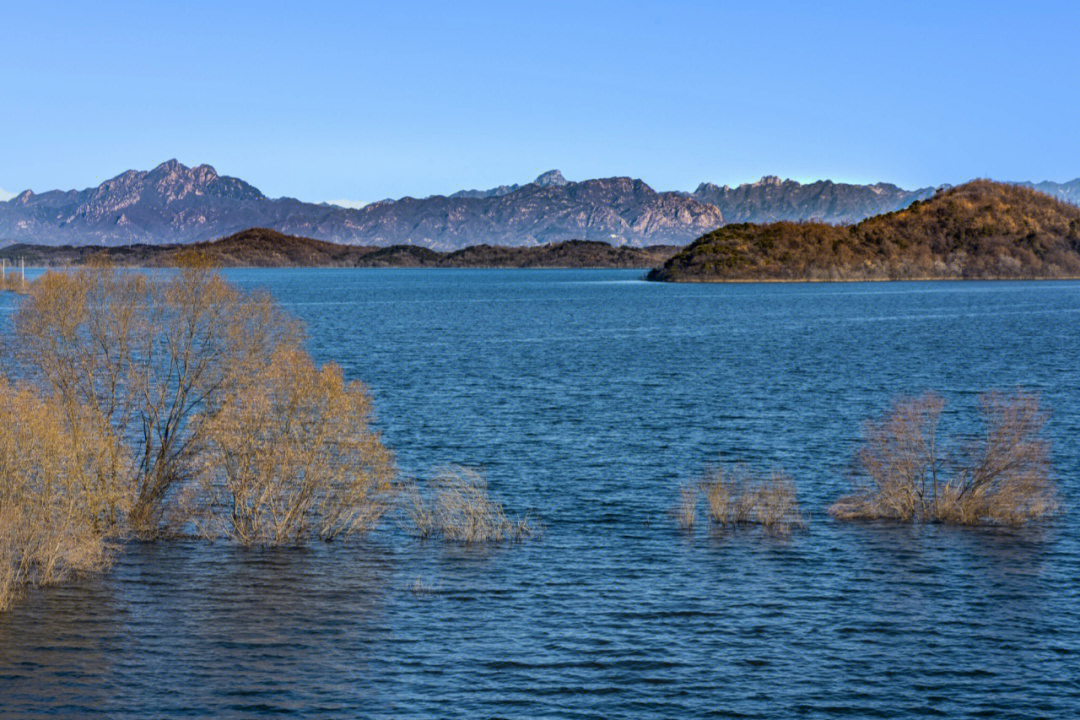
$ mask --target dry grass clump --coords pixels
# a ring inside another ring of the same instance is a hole
[[[858,472],[856,493],[840,498],[829,510],[836,519],[887,519],[906,522],[917,521],[967,525],[980,524],[1019,525],[1052,513],[1058,508],[1056,487],[1050,476],[1049,445],[1041,434],[1047,416],[1040,410],[1038,395],[1018,391],[1010,395],[988,393],[980,397],[980,412],[985,428],[983,436],[966,441],[953,439],[943,443],[937,435],[944,399],[933,393],[895,400],[892,409],[879,420],[867,423],[863,444],[856,457]]]
[[[676,522],[683,531],[692,532],[696,522],[701,490],[700,483],[687,483],[679,487],[679,500],[673,512]]]
[[[675,511],[676,522],[685,530],[692,530],[696,519],[698,500],[704,496],[707,515],[712,525],[722,529],[735,529],[742,526],[757,526],[770,535],[784,536],[805,527],[805,522],[800,512],[794,483],[788,475],[776,472],[766,476],[752,476],[739,469],[734,470],[716,467],[708,470],[701,480],[680,486],[680,499]]]
[[[119,524],[130,505],[132,473],[125,454],[104,420],[87,408],[70,406],[54,398],[44,398],[28,387],[14,388],[0,377],[0,612],[10,606],[15,597],[27,586],[56,584],[75,573],[103,570],[111,563],[108,540],[118,532]]]
[[[29,289],[30,283],[22,279],[21,276],[9,271],[3,278],[0,278],[0,292],[6,291],[21,294],[27,293]]]
[[[471,469],[451,466],[439,472],[426,490],[413,483],[406,489],[407,511],[418,534],[423,537],[438,535],[449,541],[469,544],[523,539],[533,534],[534,528],[528,518],[508,518],[501,503],[490,497],[486,481],[481,474]]]
[[[207,503],[200,521],[204,532],[212,536],[226,536],[245,544],[277,545],[298,543],[313,535],[327,540],[344,533],[360,533],[371,529],[389,506],[394,471],[392,457],[370,426],[372,401],[361,383],[345,383],[340,367],[330,364],[318,369],[306,353],[293,347],[277,352],[265,368],[238,388],[206,422],[205,443],[200,455],[199,472]]]

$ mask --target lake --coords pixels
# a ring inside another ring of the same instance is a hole
[[[34,592],[0,619],[0,717],[186,718],[190,717],[585,718],[1080,717],[1080,282],[669,285],[643,282],[639,271],[527,270],[229,270],[242,286],[265,288],[307,323],[310,351],[368,384],[378,410],[378,424],[404,475],[424,478],[446,463],[479,467],[510,514],[529,514],[544,526],[540,538],[496,547],[464,547],[413,538],[392,518],[366,539],[294,549],[242,549],[223,542],[130,543],[110,574]],[[850,486],[849,470],[864,420],[883,411],[895,395],[935,388],[948,399],[943,424],[969,429],[981,390],[1020,387],[1041,392],[1065,514],[1037,527],[1020,530],[835,523],[824,509]],[[809,529],[784,540],[748,531],[685,535],[669,517],[679,486],[719,459],[766,470],[783,468],[796,482]],[[0,294],[3,318],[17,299]]]

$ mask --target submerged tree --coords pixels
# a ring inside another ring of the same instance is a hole
[[[317,366],[301,347],[301,327],[265,294],[244,292],[224,280],[194,254],[184,254],[185,266],[163,275],[118,271],[101,263],[69,272],[50,272],[33,282],[14,316],[16,358],[28,383],[15,389],[0,377],[0,611],[24,585],[54,583],[73,573],[108,566],[110,539],[131,530],[142,537],[159,537],[175,523],[197,522],[207,534],[228,536],[242,543],[279,544],[365,531],[375,524],[389,503],[394,477],[393,459],[371,426],[371,400],[362,384],[346,382],[338,365]]]
[[[240,382],[260,373],[280,347],[297,347],[301,335],[295,322],[279,310],[268,295],[241,292],[195,258],[193,262],[163,278],[118,271],[100,264],[71,272],[49,272],[34,282],[14,318],[19,353],[32,374],[69,406],[88,406],[108,420],[119,437],[134,446],[136,490],[129,517],[132,528],[144,537],[159,533],[165,520],[167,499],[187,479],[191,459],[203,440],[203,426]]]
[[[895,401],[891,410],[879,420],[867,423],[863,444],[856,456],[858,472],[856,493],[840,498],[829,510],[837,519],[884,519],[972,525],[982,523],[1018,525],[1054,512],[1057,507],[1057,490],[1050,476],[1049,445],[1041,433],[1047,416],[1040,410],[1038,395],[1018,391],[1010,395],[990,393],[980,397],[980,414],[986,427],[983,436],[965,442],[953,441],[943,444],[937,434],[944,401],[933,393]]]
[[[342,533],[363,532],[373,527],[388,506],[394,473],[392,458],[370,426],[372,402],[362,383],[345,383],[340,367],[332,363],[318,369],[306,353],[292,346],[280,349],[261,370],[234,387],[223,401],[220,410],[205,420],[205,439],[200,455],[199,473],[206,500],[200,520],[206,534],[227,536],[245,544],[289,544],[301,542],[312,534],[328,540]]]
[[[0,610],[4,610],[24,586],[56,584],[73,573],[102,569],[110,563],[108,540],[118,532],[118,523],[131,504],[134,476],[128,456],[103,417],[93,408],[72,405],[59,397],[44,397],[30,387],[13,388],[6,379],[0,378]]]

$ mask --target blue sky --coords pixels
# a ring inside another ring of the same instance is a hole
[[[1,0],[0,5],[0,187],[10,191],[89,187],[128,168],[147,169],[171,157],[244,178],[272,196],[288,195],[311,201],[344,199],[362,201],[527,181],[549,168],[560,168],[569,179],[619,175],[639,176],[658,189],[692,189],[701,181],[735,184],[771,174],[803,180],[891,181],[907,187],[960,182],[973,177],[1068,180],[1080,175],[1080,40],[1080,3],[1016,2],[525,2],[309,2],[62,3]]]

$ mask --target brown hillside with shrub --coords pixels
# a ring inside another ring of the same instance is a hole
[[[981,179],[943,192],[898,211],[874,217],[854,225],[782,222],[764,225],[742,224],[725,226],[698,239],[649,275],[650,279],[667,281],[820,280],[995,279],[1080,278],[1080,209],[1026,188]]]
[[[450,252],[440,252],[416,245],[396,245],[384,247],[346,245],[284,234],[267,228],[251,228],[218,240],[187,245],[73,246],[13,245],[0,249],[0,257],[8,259],[8,279],[13,280],[12,266],[22,260],[29,266],[67,267],[104,261],[116,266],[137,267],[169,267],[181,264],[185,253],[195,248],[216,267],[365,267],[524,268],[612,268],[647,269],[661,264],[677,253],[680,247],[665,245],[642,247],[615,246],[599,241],[569,240],[528,247],[476,245]]]

